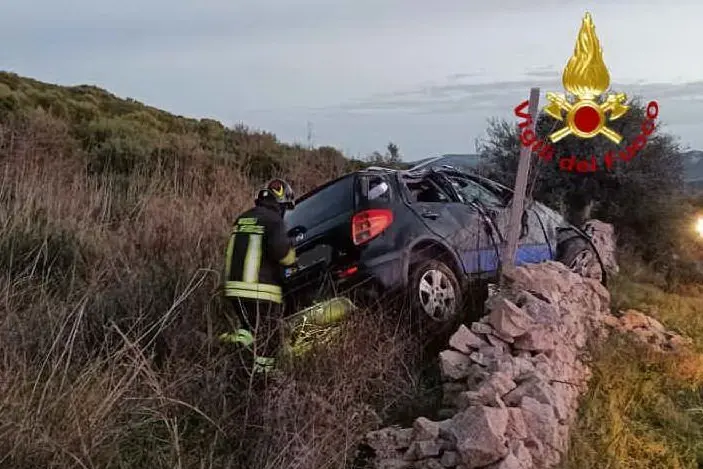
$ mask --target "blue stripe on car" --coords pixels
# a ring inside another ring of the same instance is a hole
[[[467,273],[492,272],[498,270],[498,259],[495,249],[491,248],[477,251],[466,251],[461,258]],[[516,255],[516,265],[521,265],[539,262],[552,259],[552,253],[548,244],[542,244],[524,245],[519,246]]]

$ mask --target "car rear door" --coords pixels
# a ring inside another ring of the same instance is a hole
[[[294,209],[286,212],[285,219],[288,234],[294,244],[298,261],[297,271],[287,270],[285,275],[288,294],[297,292],[302,289],[316,287],[323,282],[332,265],[340,262],[340,258],[348,254],[353,248],[351,237],[351,220],[355,207],[354,189],[355,185],[355,174],[351,174],[324,185],[303,196],[298,200]]]
[[[447,245],[451,248],[460,260],[465,273],[480,273],[481,269],[479,253],[482,248],[481,220],[479,215],[460,202],[442,185],[442,181],[433,172],[427,172],[419,175],[402,178],[408,201],[411,208],[421,219],[428,229],[444,240]]]

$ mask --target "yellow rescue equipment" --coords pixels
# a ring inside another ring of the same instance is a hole
[[[322,344],[329,343],[333,337],[337,336],[341,328],[341,324],[356,307],[347,297],[335,297],[304,309],[285,319],[286,338],[284,353],[290,357],[298,357],[306,353],[316,344]]]
[[[347,297],[336,297],[331,299],[317,303],[294,314],[284,319],[284,330],[285,338],[282,353],[286,358],[291,359],[302,356],[316,344],[323,344],[328,343],[339,333],[342,323],[356,307]],[[244,329],[240,329],[232,333],[221,334],[219,338],[222,342],[236,344],[251,349],[255,339],[250,332]],[[271,369],[274,364],[274,358],[256,357],[257,364],[256,368],[262,368]],[[257,363],[266,359],[266,363]]]

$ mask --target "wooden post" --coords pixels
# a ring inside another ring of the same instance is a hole
[[[521,223],[524,206],[524,201],[531,161],[532,151],[531,147],[522,145],[520,149],[520,153],[514,191],[514,196],[511,205],[510,219],[507,232],[506,241],[503,247],[501,268],[503,272],[513,269],[515,265],[515,256],[517,249],[518,240],[521,229]],[[531,88],[528,105],[528,112],[531,117],[531,121],[527,129],[535,131],[537,117],[540,88]]]

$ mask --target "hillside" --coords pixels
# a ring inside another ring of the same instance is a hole
[[[77,467],[128,469],[190,467],[319,467],[353,458],[358,440],[381,419],[397,419],[414,393],[425,392],[415,362],[414,344],[396,331],[386,331],[362,314],[322,357],[299,364],[279,386],[254,392],[240,356],[215,338],[232,327],[229,307],[222,301],[219,289],[225,243],[233,218],[250,204],[260,181],[274,174],[286,175],[300,193],[355,166],[333,148],[309,149],[280,143],[274,135],[240,127],[228,129],[216,121],[181,118],[91,86],[56,86],[0,72],[0,286],[4,292],[0,318],[0,468]]]
[[[313,149],[281,143],[272,133],[251,130],[241,124],[231,129],[212,119],[194,119],[173,115],[129,98],[123,99],[97,87],[84,85],[67,87],[49,84],[5,72],[0,72],[0,122],[6,124],[22,120],[41,111],[64,125],[75,149],[81,153],[87,168],[93,174],[107,173],[129,175],[137,171],[151,171],[157,168],[175,167],[188,163],[179,159],[196,150],[212,163],[242,168],[247,176],[255,180],[267,179],[275,175],[285,174],[298,189],[307,189],[333,172],[345,171],[361,164],[347,160],[337,149],[329,147]],[[304,160],[306,171],[297,171]]]

